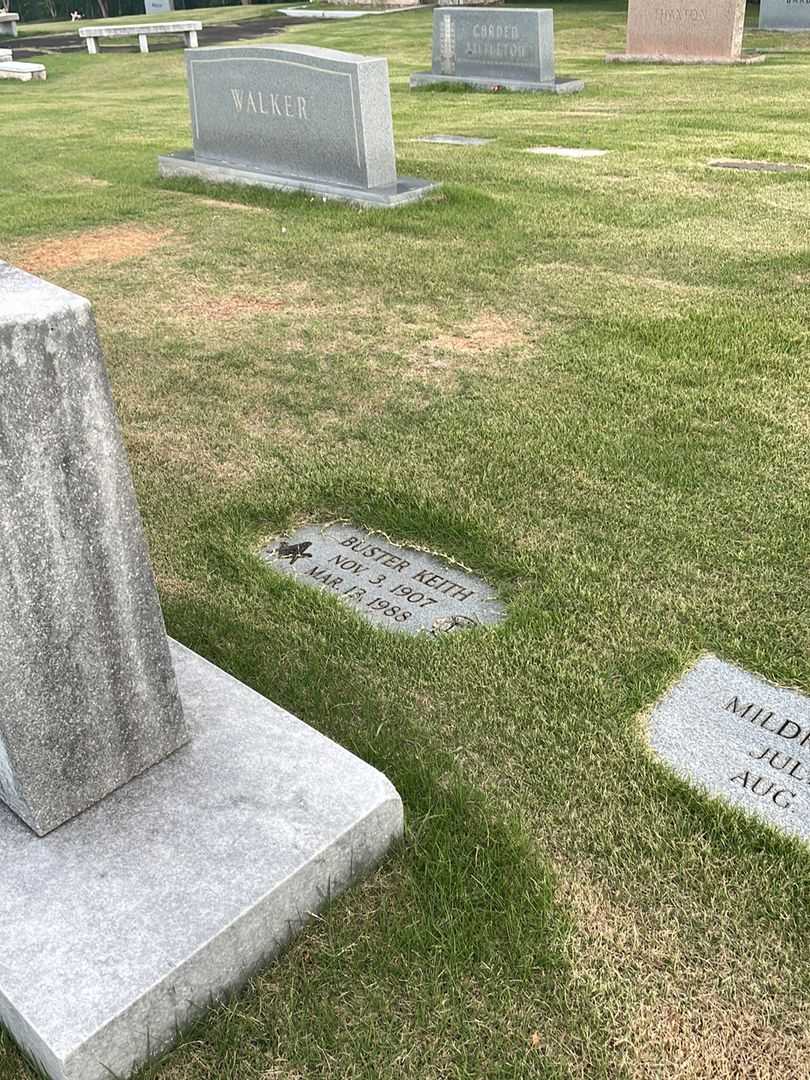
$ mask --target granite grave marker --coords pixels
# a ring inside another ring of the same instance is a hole
[[[432,72],[413,73],[410,78],[411,88],[435,85],[464,85],[474,89],[564,93],[581,91],[585,85],[579,80],[555,77],[553,15],[552,9],[507,8],[482,10],[475,7],[434,8]]]
[[[434,635],[502,621],[506,612],[486,583],[431,554],[393,544],[384,536],[345,524],[310,525],[300,529],[291,536],[271,543],[262,552],[263,557],[276,570],[294,577],[305,584],[331,593],[371,622],[386,629],[410,633],[426,632]]]
[[[627,23],[627,45],[625,54],[607,54],[606,61],[685,63],[752,63],[764,60],[764,54],[742,54],[742,42],[746,0],[629,0]]]
[[[716,159],[708,161],[708,165],[714,168],[744,171],[786,173],[806,171],[810,166],[798,163],[774,162],[757,160],[735,159]]]
[[[181,1026],[236,989],[281,949],[307,918],[372,868],[402,831],[402,802],[385,777],[280,708],[166,636],[89,303],[74,295],[0,262],[0,585],[4,601],[0,616],[0,789],[10,808],[0,804],[0,926],[0,1021],[51,1080],[122,1080],[149,1057],[169,1048]]]
[[[418,137],[415,141],[429,143],[455,145],[459,145],[480,146],[488,144],[495,140],[487,138],[446,134],[436,134]]]
[[[207,48],[185,53],[194,149],[159,157],[159,172],[162,177],[191,176],[214,182],[228,182],[310,192],[324,197],[377,206],[394,206],[417,200],[438,186],[426,180],[397,178],[387,60],[307,46],[254,45]]]
[[[652,711],[649,722],[649,740],[653,751],[679,774],[705,792],[758,817],[788,833],[810,841],[810,698],[799,692],[779,687],[712,655],[705,655],[673,686]]]
[[[39,834],[47,833],[177,749],[188,738],[141,523],[88,302],[0,263],[0,386],[0,442],[2,461],[0,473],[0,683],[4,692],[0,713],[0,797]]]
[[[759,28],[763,30],[794,31],[810,31],[810,0],[760,0],[759,17]]]

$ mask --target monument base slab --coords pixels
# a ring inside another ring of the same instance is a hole
[[[760,52],[744,53],[739,57],[731,58],[722,58],[683,56],[674,56],[655,54],[610,53],[605,55],[604,59],[606,63],[672,64],[677,65],[749,65],[763,62],[766,58],[765,54]]]
[[[158,173],[161,178],[195,178],[211,183],[231,183],[249,186],[256,186],[288,192],[301,192],[327,199],[374,207],[395,207],[417,201],[440,187],[440,183],[400,176],[395,189],[373,189],[357,188],[335,183],[265,173],[250,168],[199,160],[190,149],[160,156],[158,160]]]
[[[49,835],[39,839],[10,811],[0,805],[0,863],[4,871],[0,896],[0,1021],[52,1080],[102,1080],[126,1076],[150,1056],[169,1048],[181,1027],[238,986],[274,957],[314,912],[374,867],[402,832],[402,803],[386,777],[285,711],[182,646],[172,642],[172,655],[192,742]]]
[[[418,72],[410,76],[409,84],[411,89],[434,85],[465,86],[473,90],[490,91],[503,90],[513,92],[545,92],[559,94],[577,93],[585,89],[584,81],[567,78],[557,78],[552,82],[544,83],[528,82],[517,80],[489,79],[480,77],[443,75],[430,72]]]

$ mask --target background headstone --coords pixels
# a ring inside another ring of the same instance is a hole
[[[759,28],[765,30],[777,30],[810,31],[810,0],[760,0],[759,19]]]
[[[743,58],[741,52],[746,0],[629,0],[627,23],[627,48],[625,54],[609,54],[607,60],[729,63],[740,62]],[[746,63],[764,59],[763,54],[745,57]]]
[[[0,267],[0,590],[0,684],[4,693],[0,717],[0,797],[41,835],[90,806],[185,743],[187,736],[144,536],[90,306],[83,299],[3,263]]]
[[[150,15],[171,12],[175,10],[174,0],[144,0],[145,10],[145,14]]]
[[[451,6],[434,8],[432,72],[416,73],[410,77],[411,88],[436,84],[466,85],[472,88],[564,93],[583,90],[581,81],[555,78],[553,15],[552,9],[490,8]]]
[[[784,831],[810,841],[810,698],[799,692],[779,687],[712,655],[705,655],[673,686],[652,711],[649,722],[649,739],[653,751],[683,777],[705,792],[757,816]]]
[[[397,177],[387,60],[314,47],[258,45],[200,49],[186,56],[194,151],[161,156],[158,169],[163,177],[192,175],[211,180],[256,184],[286,190],[305,190],[336,198],[391,206],[418,198],[437,185]]]

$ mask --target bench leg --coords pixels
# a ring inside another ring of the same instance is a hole
[[[87,49],[89,54],[93,55],[97,54],[98,50],[97,42],[94,38],[88,37],[86,39]]]
[[[198,48],[198,42],[197,31],[191,31],[184,34],[186,47],[191,48]]]
[[[141,53],[149,53],[148,44],[148,39],[146,34],[138,34],[139,48]]]

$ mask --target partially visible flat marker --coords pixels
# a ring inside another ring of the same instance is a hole
[[[810,696],[776,685],[707,653],[656,704],[650,716],[648,734],[652,750],[686,780],[699,789],[804,840],[810,842]]]
[[[473,137],[458,135],[436,134],[416,138],[414,141],[458,145],[484,145],[494,141],[490,138]]]
[[[609,152],[600,149],[570,148],[550,146],[528,147],[526,152],[534,154],[545,155],[550,155],[571,158],[590,158],[604,156]]]
[[[810,165],[796,163],[784,163],[739,159],[717,159],[707,162],[710,167],[718,168],[781,173],[805,171]]]

